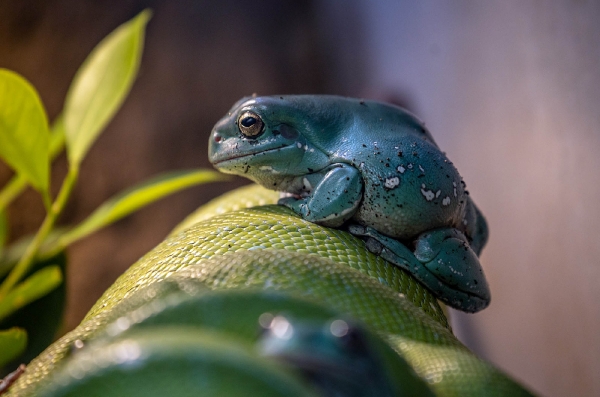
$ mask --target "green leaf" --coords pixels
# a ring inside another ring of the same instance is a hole
[[[19,356],[25,349],[27,342],[27,334],[25,330],[17,327],[14,327],[7,330],[0,330],[0,367],[4,365]]]
[[[17,173],[26,177],[36,189],[42,192],[47,192],[49,183],[49,132],[47,116],[39,96],[33,86],[17,73],[4,69],[0,69],[0,155]]]
[[[40,298],[59,286],[62,281],[62,275],[59,266],[48,266],[38,271],[12,289],[0,303],[0,320],[4,318],[27,304]]]
[[[28,234],[6,246],[3,254],[0,258],[0,281],[12,269],[23,255],[24,255],[27,248],[31,243],[35,236],[35,234]],[[58,239],[66,233],[67,229],[66,227],[56,227],[50,232],[49,232],[41,246],[36,261],[45,260],[57,254],[57,252],[54,252],[48,255],[49,251],[57,246]]]
[[[66,140],[69,161],[72,167],[78,167],[89,149],[100,133],[118,110],[130,90],[138,71],[142,53],[145,29],[146,24],[152,14],[146,9],[133,19],[117,28],[96,46],[80,68],[77,73],[67,95],[64,111]]]
[[[137,210],[170,194],[195,185],[226,179],[225,175],[209,170],[193,170],[189,171],[179,171],[167,173],[151,179],[127,190],[110,199],[99,207],[84,221],[59,239],[59,248],[64,248],[73,242],[94,232],[132,213]]]
[[[58,329],[62,324],[64,309],[66,301],[66,286],[63,281],[59,286],[40,298],[28,304],[0,321],[0,329],[6,329],[14,327],[18,327],[24,329],[27,333],[28,338],[26,350],[15,360],[9,364],[9,368],[14,367],[22,362],[28,362],[37,356],[47,347],[52,343],[56,336]],[[32,265],[30,270],[26,276],[27,277],[44,268],[50,265],[58,265],[64,275],[66,270],[67,260],[65,252],[61,252],[53,257],[41,260],[36,260]]]
[[[3,250],[8,238],[9,229],[8,220],[4,211],[0,211],[0,259],[2,256]]]
[[[8,207],[8,205],[22,193],[29,184],[28,179],[22,174],[17,174],[10,179],[7,183],[0,191],[0,211]],[[50,163],[58,156],[64,147],[65,136],[64,131],[64,120],[61,114],[56,120],[51,128],[49,143],[49,149]]]

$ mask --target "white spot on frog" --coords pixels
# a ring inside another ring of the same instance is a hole
[[[304,147],[305,152],[306,151],[308,150],[308,146],[306,144]]]
[[[386,178],[384,185],[386,189],[392,189],[398,186],[400,182],[399,178],[397,177],[393,177],[391,178]]]
[[[277,174],[280,172],[278,171],[276,171],[272,166],[268,165],[264,166],[260,166],[259,169],[262,171],[268,171],[272,173]]]
[[[456,190],[457,185],[456,182],[453,182],[454,189],[453,187],[454,198],[455,197],[457,197],[457,188]]]
[[[458,276],[463,276],[463,273],[453,268],[452,266],[448,265],[448,268],[455,274],[460,275]]]
[[[422,187],[421,192],[427,201],[430,201],[434,199],[435,195],[433,191],[429,190],[425,190],[425,184],[422,184]]]
[[[446,196],[442,201],[442,205],[445,206],[449,205],[451,201],[450,197]]]
[[[355,211],[361,199],[359,199],[353,203],[353,205],[345,209],[338,214],[331,214],[322,219],[324,221],[333,219],[344,216],[351,212]]]
[[[435,195],[435,198],[438,198],[441,194],[441,190],[438,190]]]
[[[405,172],[405,168],[401,165],[397,167],[398,172],[402,173],[401,174]]]
[[[412,169],[413,168],[413,164],[411,163],[410,162],[407,166],[408,169]]]
[[[296,144],[298,148],[302,148],[302,144],[300,142],[296,142],[298,143]]]
[[[314,148],[310,148],[309,151],[310,153],[314,152]]]
[[[307,178],[303,178],[303,180],[304,188],[308,191],[312,191],[312,186],[308,179]]]
[[[421,172],[424,173],[425,173],[425,171],[421,165],[418,166],[418,167]]]

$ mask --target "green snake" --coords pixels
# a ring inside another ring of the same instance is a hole
[[[527,396],[531,393],[491,365],[479,359],[455,338],[442,309],[431,293],[404,271],[368,251],[361,240],[341,230],[323,227],[303,220],[286,207],[275,205],[279,195],[255,184],[231,192],[200,208],[177,227],[168,238],[134,264],[102,296],[78,327],[61,338],[30,363],[26,371],[8,391],[7,396],[152,395],[167,390],[169,395],[314,395],[315,391],[291,371],[258,354],[252,344],[256,342],[257,314],[269,307],[263,302],[270,294],[281,295],[273,309],[286,311],[301,319],[322,320],[338,314],[356,319],[390,348],[397,360],[404,361],[435,396]],[[128,378],[123,376],[122,363],[132,359],[145,358],[146,364]],[[146,323],[154,312],[164,312],[169,307],[168,320],[151,327],[129,327],[135,323]],[[195,315],[173,309],[183,307],[192,298],[199,313]],[[391,378],[407,376],[399,369]],[[238,298],[235,304],[216,303]],[[87,347],[74,354],[79,343]],[[112,332],[120,327],[128,332]]]

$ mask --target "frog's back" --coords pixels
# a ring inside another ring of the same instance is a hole
[[[290,95],[277,97],[264,97],[273,100],[281,99],[289,103],[289,108],[293,110],[294,116],[307,120],[311,120],[312,127],[311,141],[316,144],[321,143],[321,149],[326,152],[330,152],[338,146],[332,144],[332,140],[337,141],[344,138],[380,140],[385,137],[397,139],[401,136],[408,136],[425,140],[437,147],[433,138],[422,121],[405,109],[389,104],[371,100],[330,95]]]
[[[461,177],[453,165],[439,149],[428,131],[419,119],[407,111],[395,106],[373,101],[332,96],[296,96],[287,98],[318,123],[319,127],[312,129],[314,135],[310,139],[328,153],[332,163],[347,163],[358,169],[362,176],[364,184],[364,192],[361,204],[353,219],[363,225],[370,226],[387,235],[401,239],[409,239],[427,230],[442,227],[455,227],[464,230],[463,223],[468,199],[465,195]]]

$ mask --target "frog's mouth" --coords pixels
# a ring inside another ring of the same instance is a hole
[[[212,164],[215,166],[225,166],[230,163],[232,164],[235,163],[242,162],[253,157],[264,155],[268,155],[269,153],[273,153],[281,150],[290,146],[291,145],[282,145],[277,147],[269,149],[254,152],[246,153],[238,153],[234,155],[222,158],[217,158],[212,160]]]
[[[253,167],[253,173],[265,173],[270,175],[283,173],[291,166],[301,161],[306,152],[299,149],[302,147],[300,142],[289,143],[287,142],[272,142],[261,146],[247,147],[243,150],[237,146],[229,148],[220,152],[214,152],[210,159],[211,163],[222,172],[237,174],[241,172],[247,174],[250,167]]]

